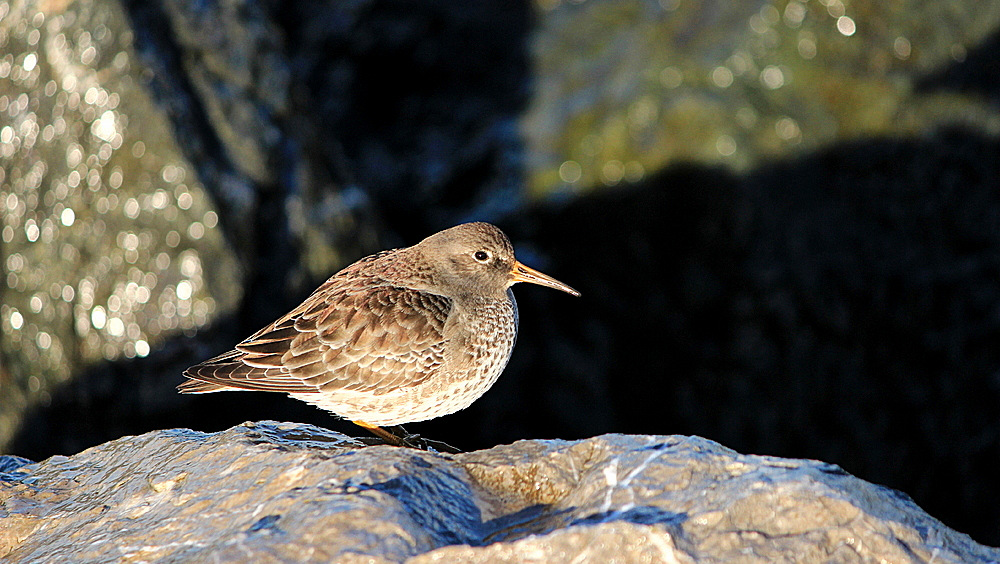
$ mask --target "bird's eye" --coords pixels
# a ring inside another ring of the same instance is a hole
[[[487,262],[491,256],[487,251],[481,250],[477,251],[473,255],[476,261],[483,263]]]

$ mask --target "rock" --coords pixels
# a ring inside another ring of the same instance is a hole
[[[120,390],[138,391],[136,375],[142,372],[173,378],[196,357],[206,358],[241,337],[239,328],[223,319],[242,316],[253,327],[279,316],[296,294],[307,283],[296,248],[306,247],[309,277],[323,279],[346,261],[331,245],[355,258],[375,248],[374,238],[354,212],[365,204],[341,205],[329,179],[318,181],[298,153],[278,145],[306,145],[277,138],[288,110],[288,67],[279,49],[280,37],[256,2],[204,3],[81,0],[73,2],[26,2],[0,5],[0,113],[0,208],[4,297],[0,310],[0,354],[4,368],[0,390],[0,451],[7,450],[18,434],[35,433],[47,425],[25,420],[67,400],[92,406],[120,402]],[[151,412],[169,409],[176,381],[154,376],[162,385],[126,410],[148,420]],[[183,334],[214,321],[235,330],[214,332],[224,342],[190,346]],[[78,411],[70,425],[79,430],[105,428],[99,417],[79,417]],[[150,370],[118,370],[107,361],[140,362]],[[98,440],[84,439],[86,447],[123,433],[123,428]]]
[[[997,113],[983,98],[949,92],[960,83],[968,93],[995,83],[995,71],[986,67],[974,78],[945,85],[936,76],[971,76],[949,70],[989,46],[1000,22],[1000,5],[995,0],[954,6],[922,4],[905,0],[897,6],[876,2],[829,3],[789,2],[682,2],[678,0],[600,0],[585,2],[543,1],[531,46],[537,85],[521,123],[526,145],[526,185],[536,195],[559,191],[578,193],[636,180],[675,163],[721,164],[736,171],[752,170],[778,157],[796,156],[857,138],[918,137],[946,125],[963,124],[971,130],[996,133]],[[982,59],[996,61],[989,49]]]
[[[0,458],[0,475],[12,472],[23,466],[34,463],[31,460],[21,457],[6,455],[2,455]]]
[[[89,0],[78,2],[30,2],[0,6],[0,46],[17,65],[0,64],[0,110],[5,114],[0,129],[0,197],[3,201],[4,300],[0,310],[3,327],[0,345],[6,381],[0,388],[0,445],[5,445],[17,431],[24,412],[49,403],[55,391],[91,365],[104,360],[144,357],[178,331],[190,331],[235,308],[244,292],[240,266],[217,224],[224,219],[213,209],[193,163],[185,157],[182,143],[173,136],[167,109],[158,106],[132,45],[133,31],[119,1]]]
[[[463,446],[471,442],[442,429],[446,426],[497,434],[479,444],[490,446],[523,437],[552,436],[579,438],[607,432],[697,434],[746,452],[830,461],[862,478],[905,491],[930,513],[981,542],[1000,546],[1000,483],[995,478],[1000,442],[982,438],[1000,436],[995,406],[1000,402],[1000,347],[995,346],[1000,330],[1000,289],[995,264],[1000,242],[1000,138],[955,129],[919,140],[869,140],[770,165],[746,176],[704,167],[677,167],[648,177],[643,184],[578,200],[517,229],[553,259],[540,267],[576,284],[584,296],[579,302],[554,300],[540,292],[520,292],[518,299],[524,321],[511,365],[492,391],[464,413],[425,424],[418,431]]]
[[[680,562],[711,561],[770,562],[888,561],[987,562],[1000,560],[1000,551],[979,545],[927,515],[904,494],[857,479],[836,466],[816,461],[742,455],[700,437],[605,435],[581,441],[534,440],[454,456],[383,446],[365,447],[354,439],[312,426],[264,421],[209,434],[177,428],[122,438],[67,457],[60,456],[15,469],[0,480],[0,556],[13,561],[110,561],[437,562],[609,561]]]

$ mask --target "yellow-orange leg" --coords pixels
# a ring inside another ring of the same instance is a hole
[[[378,426],[359,420],[352,420],[353,423],[366,429],[387,443],[395,446],[406,447],[412,447],[412,445],[407,444],[404,439]]]
[[[395,446],[413,448],[421,450],[427,450],[432,449],[439,452],[456,454],[462,451],[446,443],[423,438],[418,435],[412,435],[408,433],[400,426],[392,427],[403,434],[403,436],[398,435],[392,431],[363,421],[353,420],[353,423],[366,429],[373,434],[382,439],[386,443]]]

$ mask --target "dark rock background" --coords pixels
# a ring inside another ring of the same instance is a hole
[[[614,186],[554,187],[541,197],[521,188],[540,183],[518,124],[549,76],[535,76],[533,32],[556,25],[578,8],[490,2],[207,2],[106,0],[71,4],[65,10],[120,10],[133,35],[139,73],[219,215],[219,229],[240,266],[239,301],[197,331],[164,334],[148,356],[92,362],[80,354],[66,361],[71,379],[43,381],[41,399],[27,400],[4,451],[36,459],[71,453],[120,436],[176,426],[214,432],[245,420],[293,420],[359,433],[321,412],[278,395],[236,393],[187,398],[173,392],[184,367],[224,350],[289,308],[336,268],[378,248],[410,244],[434,231],[471,218],[495,221],[510,234],[522,260],[580,289],[580,300],[535,288],[517,288],[523,323],[512,362],[493,390],[465,412],[409,428],[469,450],[525,438],[581,438],[605,432],[698,434],[743,452],[829,461],[862,478],[908,492],[928,513],[985,544],[1000,545],[1000,416],[1000,144],[996,124],[1000,53],[995,29],[960,53],[920,60],[904,75],[936,118],[893,130],[806,140],[805,147],[730,163],[681,158]],[[9,393],[43,371],[15,352],[20,343],[6,340],[2,380]],[[18,289],[2,287],[4,304],[18,304]],[[4,242],[5,258],[16,252],[17,239]]]

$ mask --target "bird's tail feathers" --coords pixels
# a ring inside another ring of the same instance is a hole
[[[236,391],[240,388],[235,388],[209,382],[199,380],[189,379],[177,387],[179,392],[185,394],[196,394],[209,393],[221,391]]]

